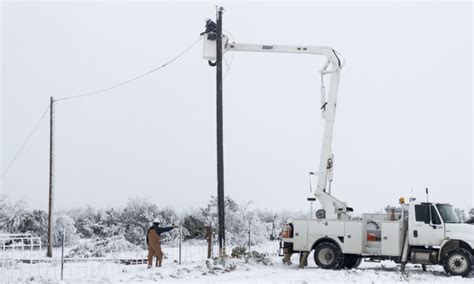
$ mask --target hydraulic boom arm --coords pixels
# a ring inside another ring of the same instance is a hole
[[[334,158],[332,151],[332,144],[333,132],[339,85],[340,73],[343,63],[335,50],[330,47],[322,46],[302,46],[280,45],[269,45],[234,43],[229,43],[226,36],[223,37],[223,51],[259,52],[276,53],[283,53],[306,54],[321,55],[325,56],[327,60],[320,72],[321,76],[321,108],[322,114],[325,124],[318,176],[318,182],[315,194],[325,211],[327,219],[340,219],[348,210],[346,203],[342,202],[331,196],[331,187]],[[216,42],[205,36],[204,43],[204,52],[203,57],[211,61],[215,60],[216,54]],[[329,87],[327,95],[325,90],[324,79],[325,74],[330,76]]]

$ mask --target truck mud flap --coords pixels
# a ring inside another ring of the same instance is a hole
[[[280,256],[280,257],[284,256],[283,249],[283,243],[281,240],[279,243],[278,256]]]

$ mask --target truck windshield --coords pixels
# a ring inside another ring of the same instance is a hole
[[[437,204],[437,207],[445,223],[460,223],[460,221],[458,217],[455,212],[454,208],[450,205],[444,204]]]

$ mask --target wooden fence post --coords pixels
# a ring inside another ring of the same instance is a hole
[[[212,250],[212,227],[210,226],[206,226],[206,234],[208,246],[207,254],[207,258],[211,258]]]

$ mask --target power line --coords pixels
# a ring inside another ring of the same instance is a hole
[[[11,167],[20,155],[27,144],[28,142],[39,127],[40,123],[44,118],[46,114],[50,107],[49,103],[48,105],[42,114],[40,118],[33,129],[32,130],[27,137],[27,138],[22,145],[19,150],[14,157],[12,161],[11,161],[2,175],[2,181],[8,172]]]
[[[55,101],[58,101],[74,99],[87,96],[90,96],[103,93],[105,92],[135,81],[150,74],[155,72],[167,66],[175,61],[181,57],[195,46],[202,38],[202,35],[201,37],[176,56],[171,59],[163,64],[147,72],[132,78],[128,80],[114,85],[106,88],[100,89],[95,91],[77,95],[55,99]]]
[[[111,90],[123,85],[130,83],[148,75],[157,71],[169,65],[174,62],[181,57],[195,46],[202,38],[202,36],[176,56],[171,59],[163,64],[147,72],[132,78],[128,80],[114,85],[107,88],[100,89],[95,91],[77,95],[55,99],[54,102],[65,100],[69,100],[87,96],[90,96],[103,93],[107,91]],[[19,156],[20,156],[28,142],[39,127],[40,123],[44,118],[46,114],[50,107],[49,103],[46,109],[45,109],[40,118],[16,154],[13,159],[8,165],[5,171],[3,172],[1,180],[2,181]]]
[[[227,69],[223,77],[223,80],[225,80],[227,76],[230,71],[234,58],[235,54],[234,50],[232,53],[231,59],[229,64],[226,59],[225,56],[223,58],[226,65]],[[231,32],[225,29],[223,29],[224,31],[230,35],[232,41],[235,42],[235,38]]]
[[[227,76],[230,71],[234,58],[235,53],[234,50],[231,57],[230,64],[225,57],[224,55],[223,58],[226,65],[227,69],[223,77],[224,81],[225,80]]]

